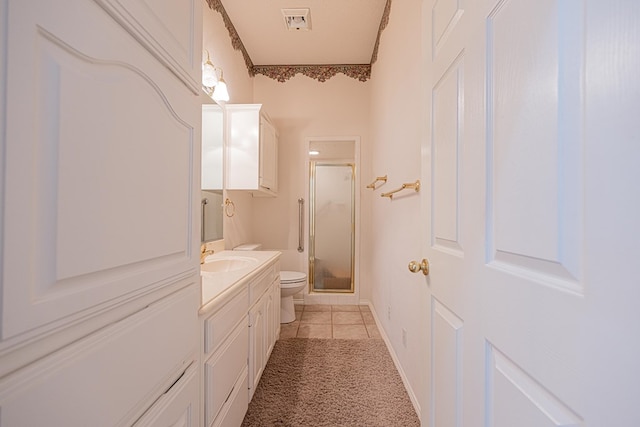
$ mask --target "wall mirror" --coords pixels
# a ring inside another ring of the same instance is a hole
[[[224,110],[219,104],[202,104],[202,146],[201,209],[201,242],[208,242],[223,239],[223,178],[224,156],[223,152],[224,142]]]

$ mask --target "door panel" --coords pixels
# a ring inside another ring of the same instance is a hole
[[[561,2],[562,6],[551,0],[533,3],[522,0],[500,2],[487,19],[487,177],[488,261],[497,268],[551,286],[556,286],[581,293],[581,217],[580,204],[582,199],[581,108],[575,103],[583,98],[580,72],[567,62],[582,57],[581,24],[573,22],[582,15],[579,4],[569,12],[562,13],[568,2]],[[566,85],[562,78],[579,82]],[[531,38],[532,31],[540,35]]]
[[[461,238],[460,221],[460,190],[462,186],[461,177],[462,158],[461,157],[463,138],[462,132],[463,106],[463,58],[458,56],[437,83],[433,90],[432,129],[433,150],[432,155],[432,229],[432,245],[437,248],[461,256],[463,255]]]
[[[640,4],[625,0],[604,3],[590,0],[486,0],[475,2],[426,0],[424,25],[428,28],[425,45],[426,107],[430,121],[423,161],[423,181],[432,183],[423,191],[424,254],[432,266],[424,284],[431,303],[430,328],[428,419],[430,426],[492,426],[505,427],[639,425],[640,413],[631,397],[640,375],[635,359],[640,357],[639,333],[640,315],[636,306],[640,298],[634,266],[639,247],[640,233],[637,219],[640,209],[636,183],[640,178],[631,158],[640,158],[637,125],[640,85],[632,74],[640,75],[640,29],[633,22],[640,17]]]
[[[510,427],[514,426],[525,427],[554,427],[558,426],[569,427],[581,425],[582,420],[540,384],[496,349],[489,345],[488,354],[489,374],[488,378],[487,417],[489,426]],[[504,402],[509,402],[509,406],[505,406]]]
[[[433,364],[432,377],[432,390],[433,402],[432,425],[440,427],[462,427],[462,380],[463,330],[464,322],[438,301],[434,299],[432,303],[432,340],[431,344]]]

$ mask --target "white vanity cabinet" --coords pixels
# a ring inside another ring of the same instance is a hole
[[[227,104],[225,108],[227,129],[226,188],[232,190],[250,190],[255,195],[275,196],[277,192],[278,156],[278,132],[261,104]]]
[[[248,371],[247,362],[249,346],[247,314],[249,301],[247,287],[240,287],[229,296],[225,296],[215,303],[210,313],[203,321],[203,385],[202,389],[204,404],[204,426],[229,426],[240,425],[247,409],[249,400],[247,392],[248,384]]]
[[[203,306],[200,311],[201,326],[202,404],[201,424],[205,427],[229,427],[240,426],[248,407],[249,402],[279,334],[280,323],[279,310],[279,252],[247,252],[242,255],[261,257],[261,264],[251,271],[239,273],[237,279]],[[203,278],[203,287],[207,286],[206,278]],[[203,288],[203,295],[208,293]]]
[[[249,400],[253,395],[280,332],[280,316],[279,305],[280,301],[279,272],[273,271],[256,284],[252,306],[249,312],[249,348],[250,352],[249,363]]]

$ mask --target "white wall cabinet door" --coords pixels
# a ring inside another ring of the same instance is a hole
[[[277,192],[277,131],[264,111],[261,104],[226,104],[225,108],[227,128],[226,175],[226,188],[233,190],[252,190],[254,195],[260,195],[275,196]]]
[[[148,50],[160,61],[197,96],[201,91],[201,74],[202,19],[200,19],[203,2],[199,0],[95,0],[107,11],[142,45]]]
[[[277,182],[278,138],[275,127],[269,122],[265,116],[260,116],[260,149],[259,172],[259,185],[262,187],[277,193]]]
[[[197,414],[199,405],[192,379],[197,371],[197,312],[200,300],[198,265],[201,107],[193,94],[198,90],[201,38],[201,1],[87,0],[34,1],[0,0],[0,183],[0,234],[2,241],[0,268],[0,412],[2,425],[129,425],[157,409],[154,425],[181,421],[185,412]],[[188,370],[185,387],[170,388]]]
[[[223,174],[224,170],[223,163],[224,155],[223,151],[224,141],[224,114],[222,108],[217,105],[211,104],[202,106],[202,157],[201,188],[204,190],[223,190]]]
[[[640,424],[640,413],[635,396],[638,382],[640,294],[635,266],[640,243],[637,161],[640,157],[637,120],[640,66],[640,8],[636,1],[510,0],[457,1],[429,0],[425,3],[427,104],[430,126],[423,159],[424,202],[424,257],[431,261],[431,271],[423,283],[430,300],[429,396],[424,401],[423,424],[438,427],[632,426]]]
[[[184,85],[94,1],[68,0],[61,2],[4,0],[0,17],[7,48],[3,53],[3,113],[3,210],[2,307],[1,338],[8,346],[66,325],[84,321],[86,317],[194,275],[197,267],[198,223],[199,169],[193,166],[200,161],[200,108]]]

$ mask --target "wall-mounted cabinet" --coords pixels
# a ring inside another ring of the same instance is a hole
[[[262,195],[275,196],[277,192],[277,179],[278,135],[277,130],[264,110],[261,104],[227,104],[225,108],[227,115],[227,136],[226,188],[230,190],[250,190],[255,196]]]

